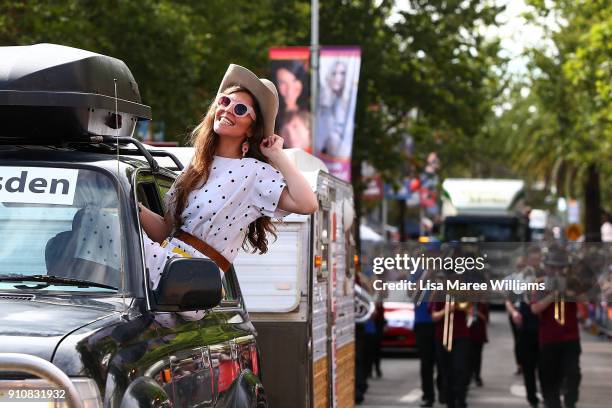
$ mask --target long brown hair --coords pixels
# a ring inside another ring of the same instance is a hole
[[[210,174],[210,170],[219,141],[219,135],[213,130],[216,106],[214,100],[204,117],[191,133],[189,144],[194,146],[194,155],[190,165],[175,182],[176,193],[171,200],[175,227],[180,228],[183,222],[182,214],[187,203],[188,196],[194,189],[199,188],[206,183]],[[276,239],[275,228],[269,216],[262,216],[249,224],[247,234],[242,244],[243,250],[249,250],[249,243],[254,254],[258,249],[262,254],[268,251],[267,231]],[[264,136],[262,114],[256,99],[251,92],[241,86],[233,86],[224,90],[224,94],[232,94],[238,92],[246,92],[252,97],[257,118],[252,126],[252,134],[249,138],[249,149],[245,157],[250,157],[268,163],[267,159],[261,152],[259,146]]]

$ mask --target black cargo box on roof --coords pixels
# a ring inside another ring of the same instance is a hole
[[[67,141],[89,140],[92,135],[121,136],[132,136],[137,121],[151,119],[151,107],[142,104],[137,84],[129,69],[123,61],[110,57],[75,48],[52,44],[37,44],[29,46],[0,47],[0,141],[11,141],[22,143],[53,143]]]

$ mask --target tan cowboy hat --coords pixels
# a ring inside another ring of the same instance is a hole
[[[220,93],[232,86],[238,85],[250,91],[257,101],[263,117],[264,138],[274,133],[275,121],[278,112],[279,104],[278,92],[274,84],[267,79],[259,78],[252,72],[246,68],[235,64],[230,64],[224,76],[218,91]]]

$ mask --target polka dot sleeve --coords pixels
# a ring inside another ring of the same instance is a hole
[[[174,183],[169,190],[165,193],[164,198],[164,202],[166,210],[167,211],[173,212],[173,197],[175,193],[175,187],[176,183]]]
[[[291,213],[278,208],[278,203],[282,192],[286,187],[286,183],[281,173],[269,164],[263,163],[257,171],[253,200],[255,207],[259,210],[262,215],[275,218],[281,218]]]
[[[171,212],[169,213],[172,214],[174,210],[173,206],[174,202],[174,194],[176,194],[176,180],[186,171],[190,164],[186,165],[184,169],[179,172],[177,178],[170,188],[165,194],[163,198],[164,204],[167,212]]]

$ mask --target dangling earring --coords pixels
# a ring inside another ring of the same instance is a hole
[[[241,146],[242,156],[244,158],[249,149],[249,144],[248,140],[245,140],[242,144]]]

